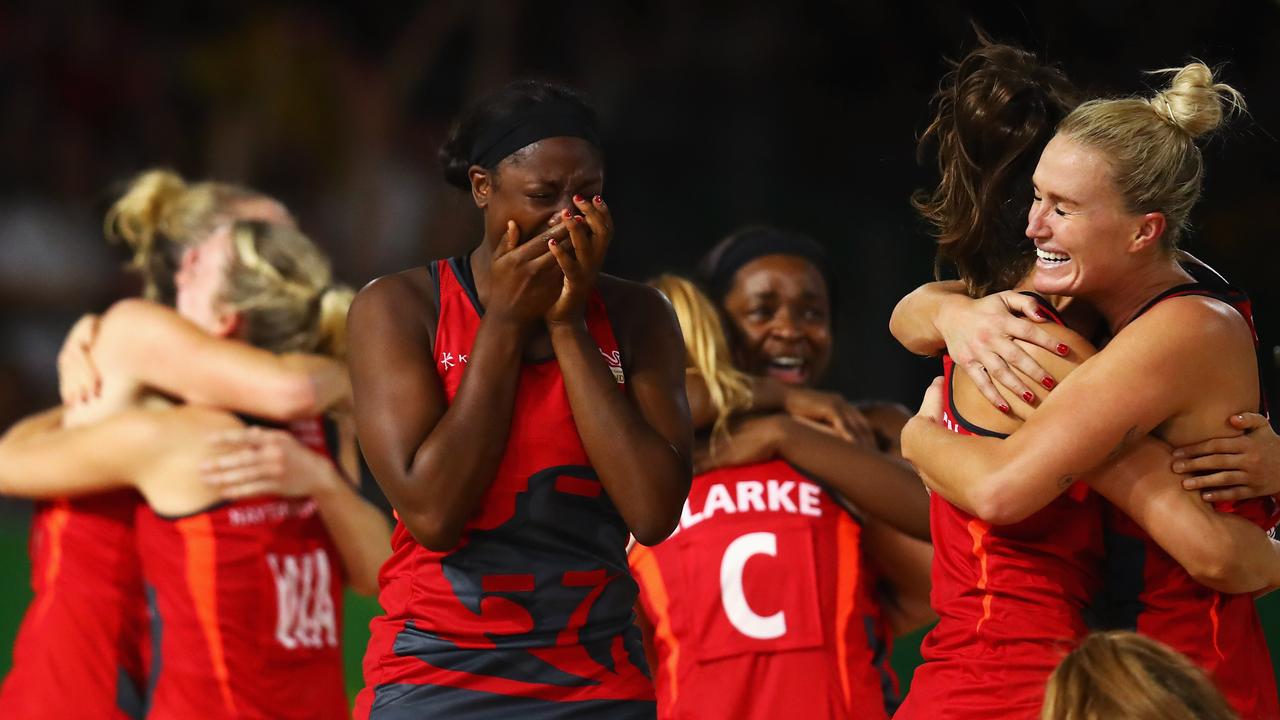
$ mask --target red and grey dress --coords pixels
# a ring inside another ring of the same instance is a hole
[[[629,532],[592,468],[576,428],[558,363],[552,359],[522,366],[506,451],[476,514],[466,522],[458,546],[447,552],[432,551],[417,543],[399,520],[393,535],[393,555],[381,570],[379,601],[386,613],[371,622],[371,637],[364,661],[365,687],[356,702],[357,718],[447,717],[459,719],[509,717],[550,718],[575,717],[652,718],[656,706],[633,610],[638,590],[628,571],[625,550]],[[452,403],[467,367],[482,314],[466,258],[439,261],[430,268],[439,292],[439,316],[434,348],[436,367],[448,400]],[[623,377],[618,348],[601,297],[593,292],[585,313],[588,329],[623,390]]]

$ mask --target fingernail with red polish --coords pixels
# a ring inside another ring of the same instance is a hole
[[[582,216],[574,216],[573,220],[574,219],[575,223],[582,223],[584,219]]]
[[[580,195],[576,194],[572,197],[575,203],[580,203],[584,202],[584,198]]]
[[[593,197],[593,202],[598,205],[603,205],[603,201],[601,196],[597,195]]]
[[[1022,394],[1022,398],[1026,403],[1030,404],[1034,402],[1035,396],[1029,391],[1027,391]]]
[[[564,218],[567,219],[571,217],[572,215],[571,211],[568,209],[564,209],[562,212]]]
[[[1070,351],[1069,347],[1065,344],[1059,343],[1056,348],[1057,352],[1061,355],[1066,356]]]
[[[1056,385],[1055,380],[1051,377],[1046,377],[1040,382],[1046,389],[1052,390]]]
[[[1011,412],[1011,408],[1006,404],[1002,404],[997,407],[1003,412],[1007,414]]]

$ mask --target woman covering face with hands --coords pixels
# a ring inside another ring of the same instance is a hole
[[[483,218],[484,235],[473,252],[382,278],[362,290],[351,310],[352,372],[358,431],[370,467],[398,514],[392,558],[383,570],[380,603],[387,613],[373,621],[356,717],[402,717],[407,712],[463,718],[508,716],[645,718],[655,714],[653,689],[632,615],[637,589],[627,570],[625,551],[629,534],[644,544],[663,540],[675,525],[690,482],[692,430],[684,394],[683,346],[671,309],[655,290],[599,273],[614,228],[602,194],[604,171],[594,113],[575,93],[559,85],[518,81],[487,97],[456,123],[440,153],[447,181],[470,193]]]

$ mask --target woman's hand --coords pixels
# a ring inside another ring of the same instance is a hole
[[[1246,413],[1230,416],[1229,425],[1246,433],[1238,437],[1213,439],[1175,449],[1172,471],[1190,475],[1182,482],[1186,490],[1199,490],[1203,499],[1209,502],[1229,501],[1280,494],[1280,439],[1272,429],[1266,417],[1256,413]]]
[[[544,315],[555,302],[561,291],[561,274],[555,257],[549,252],[552,241],[557,243],[568,234],[565,229],[555,228],[521,244],[520,239],[521,231],[514,221],[509,220],[503,237],[496,247],[490,269],[488,296],[485,300],[486,316],[508,320],[520,327],[527,328]]]
[[[568,208],[561,212],[557,229],[566,228],[572,247],[554,238],[547,244],[564,276],[560,296],[544,315],[547,324],[576,323],[584,320],[586,301],[595,284],[613,234],[613,223],[609,211],[602,198],[597,195],[589,201],[581,196],[573,197],[574,205],[583,214],[575,215]]]
[[[1012,368],[1032,378],[1037,378],[1046,388],[1052,389],[1057,381],[1014,341],[1022,340],[1063,356],[1070,352],[1069,348],[1038,327],[1036,323],[1048,321],[1035,299],[1014,291],[1005,291],[974,300],[961,296],[950,298],[938,312],[937,327],[953,360],[970,376],[983,395],[995,406],[1006,413],[1010,409],[996,388],[993,378],[1022,398],[1031,391]]]
[[[926,421],[935,424],[943,424],[944,405],[943,398],[944,377],[939,376],[934,379],[926,390],[919,409],[916,415],[910,422]],[[924,485],[926,492],[931,494],[933,485],[932,481],[920,466],[912,461],[911,465]],[[906,444],[904,439],[904,458],[910,462],[910,458],[906,457],[905,450]]]
[[[787,416],[772,415],[747,419],[735,425],[728,438],[713,438],[709,447],[700,447],[694,453],[694,473],[698,474],[722,467],[745,465],[763,462],[777,457],[789,423],[796,422]]]
[[[63,403],[70,406],[79,403],[84,403],[101,394],[102,380],[92,356],[92,349],[97,337],[101,317],[95,314],[86,314],[75,323],[65,339],[57,359],[59,378],[59,390]]]
[[[288,497],[311,497],[346,482],[327,458],[305,446],[287,431],[254,426],[213,435],[209,442],[209,456],[200,466],[201,478],[217,489],[222,497],[229,500],[265,495],[276,495]]]
[[[923,397],[921,405],[916,415],[937,424],[942,424],[944,408],[943,395],[943,388],[944,378],[940,376],[934,378]]]
[[[807,421],[822,429],[829,429],[838,437],[858,445],[875,448],[877,444],[874,431],[869,420],[852,404],[839,394],[801,387],[789,386],[784,390],[783,408],[787,414],[800,421]]]

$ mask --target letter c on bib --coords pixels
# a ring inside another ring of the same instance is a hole
[[[786,633],[785,614],[781,610],[769,616],[761,616],[752,610],[744,594],[743,573],[746,562],[753,556],[760,554],[777,556],[777,539],[775,534],[770,532],[755,532],[740,536],[728,546],[723,556],[720,569],[720,579],[722,603],[727,616],[736,629],[751,638],[764,640],[778,638]]]

